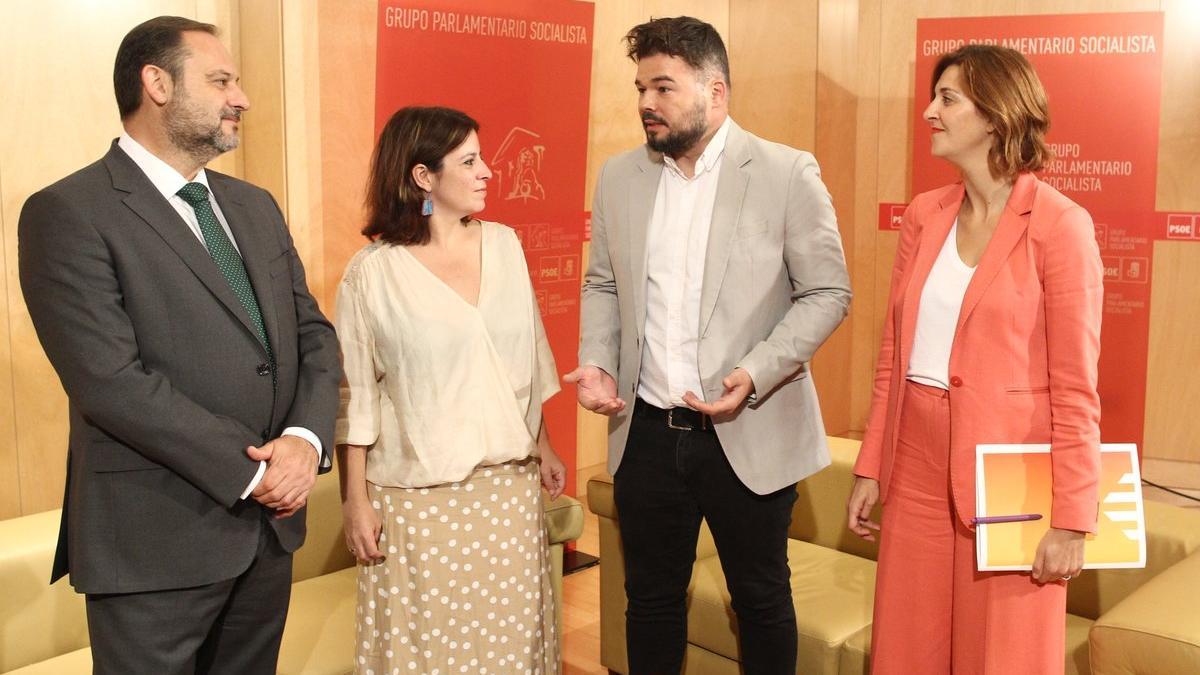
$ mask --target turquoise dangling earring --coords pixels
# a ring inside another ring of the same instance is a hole
[[[421,216],[431,216],[433,212],[433,205],[431,197],[427,192],[421,204]]]

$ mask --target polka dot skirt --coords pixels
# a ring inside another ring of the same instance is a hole
[[[383,563],[359,567],[355,672],[361,675],[424,674],[430,675],[527,673],[557,675],[560,671],[548,549],[543,522],[542,495],[537,462],[529,460],[480,468],[461,482],[427,488],[395,488],[367,484],[373,505],[384,523],[379,549],[388,557]]]

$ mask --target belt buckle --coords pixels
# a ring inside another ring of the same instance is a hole
[[[667,426],[671,429],[676,430],[691,431],[695,429],[691,425],[685,426],[676,425],[673,419],[673,413],[676,408],[671,408],[667,410]]]

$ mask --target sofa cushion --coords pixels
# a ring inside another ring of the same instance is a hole
[[[1200,554],[1194,554],[1155,577],[1095,622],[1090,634],[1091,662],[1096,672],[1130,675],[1194,675],[1200,671],[1200,573]]]
[[[875,563],[859,557],[801,541],[788,540],[788,552],[794,603],[796,607],[799,645],[798,673],[838,673],[840,647],[846,639],[870,623],[875,579]],[[708,557],[697,561],[689,591],[688,626],[688,641],[719,655],[734,659],[738,658],[734,615],[729,604],[730,599],[718,558]]]
[[[1065,662],[1064,675],[1089,675],[1091,671],[1089,663],[1089,649],[1088,640],[1089,632],[1093,624],[1092,620],[1072,614],[1067,614],[1066,621],[1065,654]]]
[[[869,673],[869,661],[871,637],[871,626],[867,626],[848,638],[841,647],[839,675],[864,675]]]
[[[278,671],[282,675],[303,673],[311,675],[338,675],[352,672],[354,659],[356,586],[357,567],[353,567],[293,584],[291,600],[283,636]]]
[[[1134,591],[1157,575],[1200,548],[1200,510],[1184,508],[1147,500],[1144,504],[1147,551],[1147,566],[1141,569],[1120,569],[1086,570],[1069,584],[1067,606],[1070,613],[1094,620],[1106,613]]]

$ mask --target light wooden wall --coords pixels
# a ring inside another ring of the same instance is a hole
[[[0,218],[3,252],[0,265],[5,285],[0,302],[0,412],[0,518],[59,507],[64,486],[67,433],[67,405],[56,375],[42,352],[26,310],[18,283],[16,239],[20,210],[29,194],[100,158],[121,129],[112,90],[112,63],[121,38],[135,25],[156,15],[175,14],[217,24],[236,59],[239,51],[235,0],[127,0],[101,3],[64,0],[40,0],[36,2],[0,2],[0,63],[6,64],[0,82]],[[242,150],[223,156],[213,167],[238,176],[242,171]]]
[[[0,87],[0,118],[9,132],[0,137],[0,269],[6,284],[0,302],[0,408],[0,518],[57,507],[61,496],[66,438],[65,398],[35,339],[16,282],[15,235],[20,208],[28,194],[99,157],[120,130],[110,86],[112,57],[124,32],[143,19],[169,12],[216,23],[241,65],[252,108],[245,118],[242,149],[220,159],[215,167],[269,188],[284,208],[315,294],[327,311],[348,256],[361,246],[362,193],[373,140],[376,20],[375,0],[128,0],[118,3],[48,0],[0,3],[0,58],[10,66]],[[620,38],[628,28],[650,17],[687,13],[714,23],[729,46],[733,84],[732,115],[745,127],[762,136],[815,152],[835,201],[855,292],[850,317],[820,352],[814,370],[829,433],[859,435],[864,423],[896,235],[876,230],[877,203],[905,201],[908,195],[915,22],[917,17],[1155,10],[1167,12],[1157,209],[1200,212],[1200,172],[1194,161],[1200,154],[1200,3],[1182,0],[595,0],[586,210],[599,168],[607,157],[643,142],[632,84],[634,66],[624,55]],[[1146,455],[1200,461],[1200,387],[1192,386],[1192,364],[1200,363],[1200,317],[1191,309],[1200,280],[1200,245],[1160,241],[1156,246],[1151,316]],[[580,490],[604,462],[604,421],[581,411],[577,463]]]

